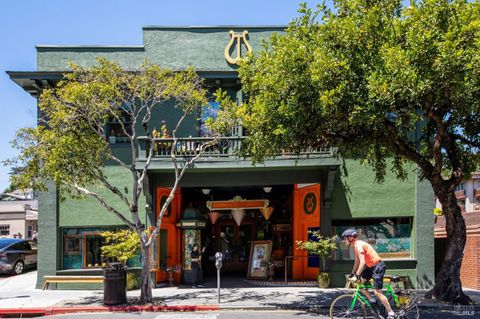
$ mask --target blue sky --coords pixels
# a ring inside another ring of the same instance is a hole
[[[5,71],[36,71],[36,54],[35,45],[42,44],[67,45],[81,44],[86,45],[142,45],[142,26],[153,25],[185,26],[192,25],[285,25],[297,15],[298,4],[303,1],[287,0],[178,0],[172,1],[155,0],[1,0],[0,7],[0,104],[2,117],[0,128],[0,161],[16,155],[9,144],[18,128],[35,125],[36,113],[36,100],[29,95],[7,77]],[[8,178],[9,167],[0,166],[0,192],[9,185]],[[314,6],[317,1],[306,1],[309,6]]]

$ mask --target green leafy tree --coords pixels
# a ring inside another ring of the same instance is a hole
[[[199,144],[195,150],[181,160],[182,151],[177,149],[178,140],[176,133],[183,120],[190,114],[198,114],[200,106],[207,105],[206,92],[201,80],[192,69],[180,72],[176,72],[147,63],[133,71],[126,71],[117,64],[100,57],[96,66],[85,68],[72,64],[72,72],[64,75],[64,79],[56,87],[42,91],[39,101],[39,125],[34,128],[26,128],[19,131],[13,144],[19,151],[19,155],[14,164],[22,168],[19,174],[13,176],[13,182],[20,186],[33,184],[36,189],[45,189],[44,180],[51,180],[58,186],[61,196],[88,197],[96,199],[108,212],[112,213],[137,234],[140,239],[141,257],[142,263],[140,300],[145,303],[152,301],[152,283],[150,275],[149,248],[158,235],[162,219],[186,170],[215,140]],[[150,122],[153,108],[162,107],[172,100],[182,113],[172,133],[172,138],[169,142],[175,175],[175,182],[167,199],[162,207],[153,231],[147,233],[139,215],[138,203],[143,190],[147,172],[154,154],[154,147],[150,147],[143,167],[136,167],[139,145],[137,129],[148,137],[148,144],[155,145]],[[106,123],[113,120],[118,122],[130,148],[130,157],[126,160],[117,157],[106,138]],[[111,182],[103,169],[108,162],[112,162],[124,169],[131,177],[131,191],[124,190]],[[100,193],[95,191],[99,187],[106,189],[122,204],[124,209],[119,209],[109,203]]]
[[[127,229],[115,231],[106,231],[99,233],[103,239],[105,244],[101,248],[102,256],[105,257],[111,261],[117,261],[126,264],[127,260],[132,258],[139,252],[140,244],[140,239],[137,233]]]
[[[434,287],[429,293],[442,300],[465,304],[471,300],[463,293],[460,277],[460,271],[466,238],[466,227],[455,196],[455,187],[479,165],[480,131],[480,3],[461,0],[424,0],[402,7],[401,0],[334,0],[334,10],[322,5],[314,10],[301,5],[301,17],[291,22],[284,35],[273,35],[256,56],[250,56],[238,70],[249,102],[235,111],[250,133],[249,146],[254,158],[260,161],[285,149],[301,150],[310,147],[337,146],[343,156],[356,156],[375,167],[377,181],[382,182],[386,173],[389,158],[393,159],[393,171],[401,180],[408,176],[403,164],[408,161],[416,163],[419,175],[429,181],[442,206],[446,221],[447,240],[444,260],[436,278]]]

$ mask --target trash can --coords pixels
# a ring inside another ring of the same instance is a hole
[[[114,305],[125,304],[127,300],[126,297],[127,292],[126,281],[126,271],[125,266],[121,263],[110,263],[109,267],[104,269],[104,305]]]

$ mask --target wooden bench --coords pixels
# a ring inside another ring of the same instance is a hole
[[[48,289],[50,283],[103,283],[105,277],[101,276],[67,276],[61,275],[63,276],[44,276],[44,284],[42,290]]]

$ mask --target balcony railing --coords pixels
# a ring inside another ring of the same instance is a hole
[[[184,137],[177,138],[174,150],[177,156],[182,156],[187,157],[197,155],[201,150],[203,145],[203,150],[200,157],[238,157],[240,156],[249,157],[249,154],[245,153],[245,137],[221,137],[216,140],[211,137]],[[153,145],[153,158],[170,158],[173,144],[176,141],[172,138],[155,138]],[[330,147],[320,147],[307,149],[297,153],[289,151],[283,151],[277,156],[333,156],[333,149]],[[139,137],[139,158],[146,158],[149,153],[151,145],[148,137]]]
[[[466,190],[458,190],[460,191],[455,191],[455,195],[457,199],[464,199],[466,198],[465,191]]]
[[[480,198],[480,188],[476,188],[475,190],[474,188],[474,197],[476,198]]]

